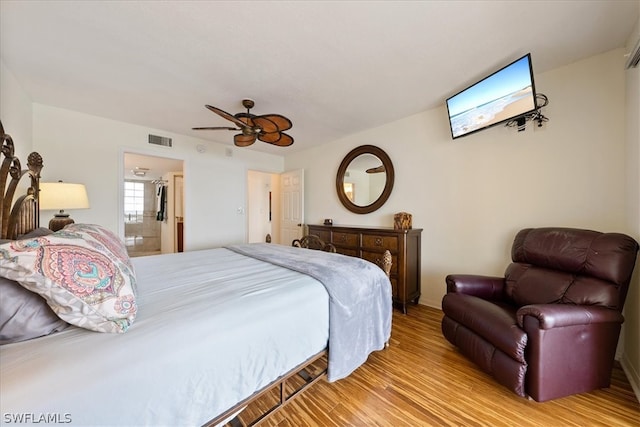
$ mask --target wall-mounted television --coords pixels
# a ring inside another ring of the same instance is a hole
[[[536,109],[536,94],[530,53],[522,57],[446,100],[451,132],[453,139],[459,138],[532,112]]]

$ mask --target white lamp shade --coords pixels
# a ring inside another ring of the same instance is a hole
[[[62,182],[53,182],[49,183],[40,183],[39,204],[41,210],[47,210],[85,209],[89,208],[89,202],[85,186],[82,184],[78,184]]]

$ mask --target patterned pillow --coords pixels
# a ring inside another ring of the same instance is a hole
[[[137,308],[135,298],[135,277],[134,270],[122,241],[113,233],[98,225],[72,224],[53,234],[30,239],[16,241],[0,245],[0,275],[16,281],[26,288],[44,297],[49,305],[60,318],[74,325],[99,332],[124,333],[135,319]]]

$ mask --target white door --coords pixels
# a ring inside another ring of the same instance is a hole
[[[284,245],[291,245],[292,240],[302,238],[304,215],[304,171],[300,169],[281,174],[280,178],[281,188],[281,200],[282,202],[280,228],[280,243]]]

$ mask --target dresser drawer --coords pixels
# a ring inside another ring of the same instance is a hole
[[[357,249],[344,248],[342,247],[337,246],[336,248],[336,252],[341,254],[344,255],[355,257],[359,257]]]
[[[339,232],[332,232],[332,240],[331,242],[335,245],[345,246],[350,247],[357,248],[359,244],[359,234],[355,233]]]
[[[313,230],[313,232],[308,233],[316,235],[322,240],[326,243],[329,243],[331,240],[331,234],[329,231],[321,230]]]
[[[369,252],[363,250],[361,254],[361,258],[371,262],[381,267],[382,269],[382,263],[383,253],[375,252]],[[392,254],[392,264],[390,272],[390,276],[396,276],[398,267],[397,262],[397,256]]]
[[[389,250],[393,253],[398,251],[398,240],[397,236],[374,235],[370,234],[363,234],[362,239],[362,247],[368,249],[374,249]]]

